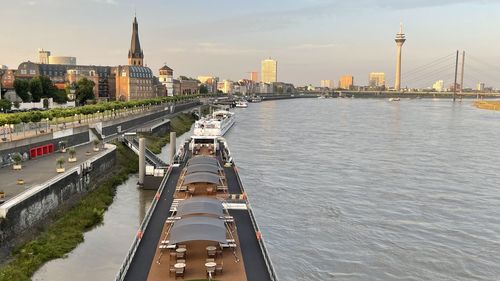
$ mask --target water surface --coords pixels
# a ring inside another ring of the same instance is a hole
[[[499,280],[500,276],[500,183],[499,169],[500,150],[495,148],[500,137],[500,113],[472,108],[470,100],[454,104],[449,101],[417,100],[403,100],[398,103],[385,100],[353,99],[317,99],[266,102],[238,111],[238,124],[227,137],[265,238],[280,280]]]
[[[475,110],[469,101],[454,104],[450,101],[416,100],[402,100],[398,102],[370,99],[302,99],[251,104],[245,109],[237,109],[237,124],[229,131],[227,138],[280,280],[500,280],[500,205],[499,168],[500,150],[496,149],[500,134],[500,112]],[[118,189],[117,198],[105,216],[104,224],[85,234],[85,241],[65,259],[50,262],[37,273],[34,280],[56,281],[113,280],[153,194],[145,194],[135,187],[138,178],[134,177]]]

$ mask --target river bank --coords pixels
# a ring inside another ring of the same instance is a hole
[[[105,180],[94,190],[83,197],[81,201],[67,211],[55,214],[51,224],[43,230],[32,240],[20,246],[14,250],[10,259],[0,267],[0,281],[25,281],[29,280],[36,270],[50,260],[64,257],[67,253],[71,252],[79,243],[83,242],[83,233],[102,222],[104,213],[113,201],[116,191],[116,187],[126,180],[130,174],[136,172],[138,168],[137,159],[135,155],[128,152],[126,147],[121,144],[117,143],[117,164],[115,169],[111,174],[109,178]]]
[[[191,126],[195,122],[195,118],[192,114],[188,113],[182,113],[171,119],[170,124],[170,132],[176,132],[177,135],[180,135],[190,130]],[[150,134],[141,134],[146,140],[146,145],[149,150],[156,154],[160,154],[162,148],[170,142],[170,134],[167,134],[161,137],[157,137]]]
[[[492,110],[500,110],[500,101],[475,101],[474,104],[477,108],[481,109]]]

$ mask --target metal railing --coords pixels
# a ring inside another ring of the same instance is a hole
[[[126,275],[140,243],[142,238],[142,234],[146,229],[148,225],[153,213],[166,185],[172,169],[172,166],[170,166],[159,187],[158,192],[159,196],[155,196],[152,201],[152,203],[145,216],[130,248],[124,260],[120,269],[115,278],[115,281],[123,281]]]
[[[264,257],[265,262],[272,281],[279,281],[276,274],[272,263],[261,235],[259,240],[258,238],[258,242]],[[248,210],[252,223],[252,224],[256,232],[260,232],[260,228],[258,226],[249,202],[248,195],[246,199],[247,201]],[[237,180],[241,190],[243,194],[245,192],[244,188],[235,165],[233,163],[233,169],[236,175]]]
[[[146,151],[145,155],[146,161],[157,168],[162,167],[167,167],[168,165],[151,151],[147,148],[146,147],[145,153]],[[138,156],[139,154],[139,146],[137,138],[130,139],[124,136],[123,141],[129,148],[131,148]]]

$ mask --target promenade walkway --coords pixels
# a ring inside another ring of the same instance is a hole
[[[0,142],[8,142],[30,138],[66,129],[79,127],[86,125],[92,126],[97,123],[112,120],[123,122],[133,119],[145,114],[151,114],[163,110],[166,105],[158,105],[156,106],[145,107],[117,110],[116,112],[110,111],[92,114],[87,116],[79,115],[72,117],[61,118],[47,122],[45,121],[41,121],[36,128],[29,128],[34,124],[19,124],[15,126],[15,129],[11,129],[7,127],[0,127]]]
[[[88,144],[76,147],[75,146],[77,162],[72,163],[68,163],[69,153],[65,153],[55,152],[51,154],[34,159],[22,162],[23,170],[13,170],[12,166],[8,166],[0,168],[0,190],[4,190],[7,200],[27,190],[32,187],[43,183],[58,175],[56,171],[57,166],[56,161],[59,157],[64,157],[66,162],[62,166],[67,170],[73,167],[81,165],[84,162],[97,155],[104,153],[102,149],[98,152],[93,152],[93,144]],[[25,183],[22,185],[17,185],[17,179],[23,179]],[[87,150],[91,152],[90,155],[86,155]]]

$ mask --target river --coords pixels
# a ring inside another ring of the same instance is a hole
[[[250,104],[247,109],[236,109],[238,122],[227,134],[228,141],[280,280],[497,280],[500,275],[500,205],[499,168],[500,150],[495,148],[500,136],[500,113],[475,109],[469,101],[454,104],[448,100],[413,99],[394,102],[378,99],[298,99]],[[85,241],[65,259],[49,262],[35,275],[34,280],[55,281],[112,280],[130,244],[152,194],[145,194],[135,187],[136,178],[132,177],[125,185],[119,187],[115,201],[106,214],[102,225],[85,234]]]

